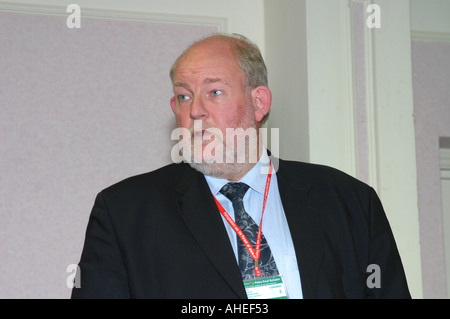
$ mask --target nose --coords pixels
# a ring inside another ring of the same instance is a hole
[[[206,117],[207,117],[208,113],[205,107],[205,104],[202,98],[198,96],[197,96],[193,98],[193,99],[190,110],[190,114],[191,118],[195,120],[198,119],[202,119]]]

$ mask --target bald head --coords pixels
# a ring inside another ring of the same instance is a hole
[[[173,76],[180,61],[191,52],[197,50],[201,49],[208,45],[212,44],[218,47],[223,47],[224,50],[229,49],[233,54],[235,61],[244,73],[246,85],[249,88],[255,88],[262,85],[264,86],[268,86],[267,71],[265,64],[259,49],[256,45],[246,38],[236,34],[229,35],[225,34],[215,34],[195,42],[190,46],[176,59],[171,68],[170,73],[171,80],[173,81]]]

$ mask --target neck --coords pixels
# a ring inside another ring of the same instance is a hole
[[[245,169],[243,166],[243,169],[238,172],[234,174],[227,174],[227,176],[224,176],[221,178],[226,179],[231,182],[236,182],[243,178],[256,164],[256,163],[253,164],[249,164],[245,165]]]

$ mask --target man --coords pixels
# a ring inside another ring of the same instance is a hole
[[[388,298],[410,298],[404,271],[391,230],[380,202],[373,189],[353,178],[332,168],[310,164],[285,161],[271,157],[260,140],[258,132],[270,109],[271,99],[264,62],[257,47],[245,38],[218,34],[201,40],[188,48],[175,62],[170,72],[174,93],[170,101],[178,127],[184,133],[180,146],[184,162],[171,164],[152,172],[127,179],[102,191],[96,199],[89,222],[80,263],[82,288],[74,288],[72,298]],[[251,136],[256,136],[256,143],[252,142]]]

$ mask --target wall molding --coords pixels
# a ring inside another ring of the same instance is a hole
[[[368,108],[372,110],[368,124],[373,125],[369,132],[372,136],[369,145],[372,149],[372,153],[369,158],[375,162],[369,164],[372,174],[370,183],[376,182],[376,190],[381,199],[388,218],[394,232],[410,286],[410,290],[413,298],[423,298],[421,247],[417,185],[417,175],[414,122],[411,59],[411,41],[410,4],[408,0],[375,0],[381,9],[381,28],[375,28],[365,31],[368,38],[366,49],[370,55],[367,59],[368,76],[372,81],[368,86],[373,96],[368,99],[374,104]],[[366,17],[371,13],[366,13]]]
[[[352,30],[354,41],[355,27],[357,27],[354,20],[358,4],[362,6],[361,18],[364,22],[362,34],[364,44],[364,59],[363,64],[365,85],[362,89],[364,90],[365,98],[364,105],[358,105],[358,102],[355,98],[355,103],[356,113],[364,112],[365,118],[365,124],[363,128],[366,132],[366,149],[362,149],[358,142],[359,152],[366,152],[367,162],[358,160],[357,164],[360,172],[365,171],[365,181],[372,186],[375,190],[379,191],[378,187],[379,183],[378,176],[378,149],[377,145],[378,137],[376,118],[375,98],[376,94],[374,82],[375,75],[373,51],[373,30],[365,26],[367,12],[366,8],[373,2],[370,0],[349,0],[349,4],[351,12]],[[355,44],[353,44],[353,53],[356,58]],[[357,83],[354,83],[355,91],[357,90]],[[361,125],[357,123],[356,125]]]
[[[450,43],[450,32],[439,32],[427,31],[417,30],[413,30],[412,29],[411,34],[412,41],[434,42],[445,42]]]
[[[346,82],[345,93],[347,102],[344,109],[346,116],[348,120],[346,124],[346,152],[348,172],[354,176],[357,176],[358,168],[358,145],[356,119],[356,109],[355,92],[353,83],[354,79],[354,70],[352,49],[353,45],[351,14],[347,1],[340,1],[341,21],[341,34],[343,43],[342,50],[342,56],[344,68],[344,74]]]
[[[442,148],[440,150],[440,165],[441,175],[441,179],[450,180],[450,149]]]
[[[81,8],[81,18],[87,18],[144,22],[167,24],[180,24],[202,26],[217,27],[218,32],[227,32],[228,28],[227,18],[220,17],[202,16],[189,15],[167,14],[151,12],[102,9],[83,6]],[[10,13],[59,16],[66,16],[70,15],[66,11],[67,6],[57,5],[47,5],[29,4],[6,2],[0,2],[0,12],[6,13]]]
[[[328,2],[322,1],[306,0],[307,29],[308,99],[309,132],[310,140],[310,161],[316,163],[332,166],[356,177],[358,172],[357,135],[355,101],[353,83],[354,79],[353,70],[351,19],[348,0],[340,0]]]

